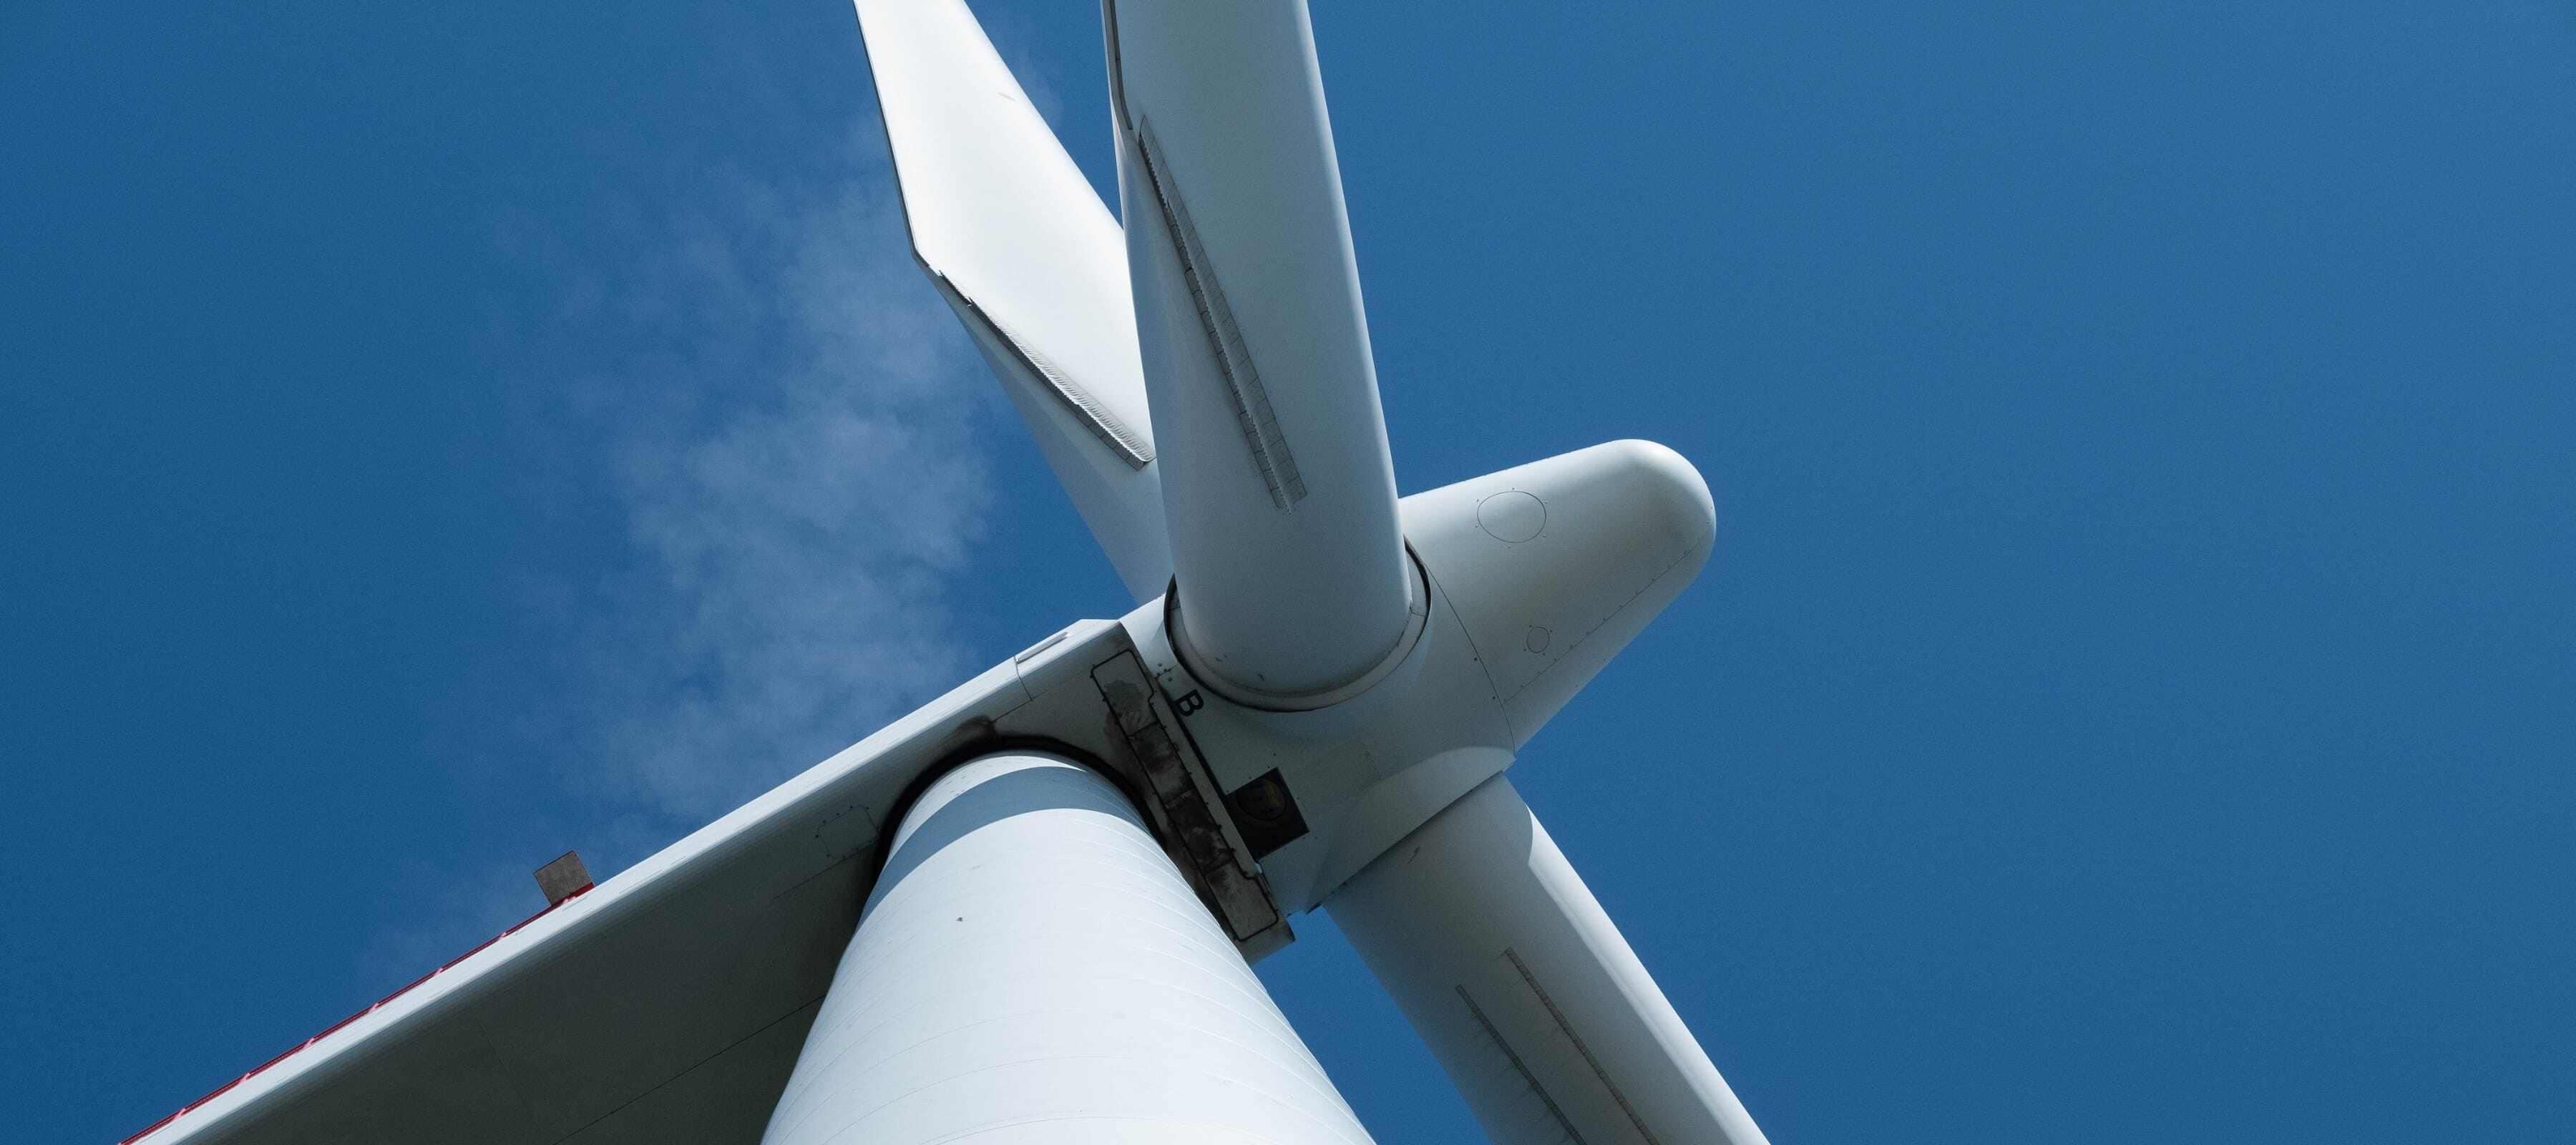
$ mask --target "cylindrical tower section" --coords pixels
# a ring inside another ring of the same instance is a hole
[[[763,1139],[765,1145],[926,1145],[933,1142],[1263,1142],[1285,1145],[1368,1142],[1369,1138],[1235,948],[1152,837],[1128,800],[1101,775],[1064,759],[1029,752],[982,756],[935,781],[908,812]]]

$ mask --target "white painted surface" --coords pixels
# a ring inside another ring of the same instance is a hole
[[[917,256],[966,325],[1140,607],[1123,624],[1175,701],[1206,671],[1266,705],[1207,698],[1182,714],[1225,790],[1278,768],[1311,827],[1262,863],[1287,910],[1330,899],[1345,928],[1505,1141],[1535,1125],[1588,1126],[1582,1140],[1761,1140],[1610,922],[1498,773],[1537,730],[1693,578],[1714,545],[1713,505],[1695,470],[1660,445],[1618,441],[1407,498],[1399,513],[1344,204],[1304,0],[1114,0],[1109,6],[1125,227],[1103,207],[959,0],[856,0]],[[958,833],[910,836],[845,956],[766,1139],[779,1143],[980,1140],[1363,1141],[1366,1137],[1214,922],[1106,781],[1058,760],[988,759],[941,782],[904,830],[988,800],[1020,808]],[[807,1012],[845,911],[880,809],[950,744],[1030,700],[1024,681],[1080,674],[1110,627],[1091,621],[993,671],[157,1130],[154,1140],[714,1140],[775,1083],[762,1032],[782,1044]],[[1154,596],[1176,575],[1189,657],[1174,649]],[[1499,1038],[1520,1047],[1503,1089],[1474,1064]],[[492,1077],[547,1077],[547,1101],[520,1102]],[[1385,667],[1362,694],[1312,709]],[[1467,1021],[1458,989],[1491,1001]]]
[[[1422,634],[1401,668],[1367,693],[1321,710],[1282,713],[1236,704],[1223,689],[1207,688],[1184,720],[1223,789],[1231,790],[1275,767],[1300,808],[1309,832],[1260,859],[1281,909],[1307,910],[1391,845],[1509,764],[1514,754],[1697,576],[1715,543],[1713,503],[1695,468],[1663,445],[1634,440],[1606,443],[1406,497],[1401,518],[1431,590]],[[1121,620],[1168,693],[1179,697],[1202,683],[1172,647],[1157,603]]]
[[[1173,563],[1193,661],[1242,689],[1280,698],[1275,706],[1298,706],[1296,694],[1325,691],[1360,676],[1395,652],[1406,623],[1407,572],[1396,517],[1394,483],[1345,207],[1304,0],[1117,0],[1103,8],[1111,26],[1113,99],[1120,99],[1121,193],[1139,339],[1155,429]]]
[[[928,1145],[933,1142],[1267,1142],[1291,1145],[1364,1142],[1369,1139],[1252,973],[1146,831],[1125,797],[1095,772],[1039,754],[1000,754],[970,762],[932,784],[908,814],[765,1137],[766,1145]]]
[[[1512,736],[1471,643],[1445,599],[1434,590],[1423,632],[1402,666],[1368,693],[1318,711],[1278,712],[1247,708],[1201,685],[1173,652],[1159,604],[1139,608],[1122,619],[1140,655],[1167,695],[1194,698],[1180,720],[1205,758],[1220,790],[1232,791],[1276,768],[1309,830],[1258,861],[1281,911],[1311,910],[1335,886],[1434,814],[1510,764]]]
[[[1081,620],[644,860],[141,1135],[138,1145],[338,1145],[588,1145],[650,1143],[733,1145],[755,1141],[795,1060],[796,1046],[845,949],[859,899],[872,884],[879,833],[914,780],[952,750],[961,729],[1017,725],[1038,689],[1086,686],[1089,666],[1132,646],[1116,623]],[[1069,721],[1097,729],[1107,710],[1094,705]]]
[[[1059,479],[1137,601],[1162,593],[1171,569],[1155,466],[1134,464],[1155,449],[1136,337],[1123,232],[999,58],[962,0],[857,0],[856,6],[916,253],[976,341]],[[1124,447],[1103,443],[1095,422],[1128,442]],[[1068,392],[1094,408],[1090,419],[1068,405]]]
[[[1542,1145],[1570,1140],[1592,1145],[1762,1145],[1764,1137],[1607,915],[1505,778],[1496,777],[1447,809],[1351,879],[1326,902],[1336,922],[1431,1047],[1497,1145]]]
[[[1512,747],[1522,746],[1697,576],[1715,546],[1715,504],[1696,468],[1667,446],[1623,439],[1552,457],[1404,498],[1403,515],[1407,536],[1472,640],[1513,731]]]

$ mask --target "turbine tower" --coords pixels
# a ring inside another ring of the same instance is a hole
[[[602,885],[569,887],[539,916],[175,1114],[130,1141],[594,1143],[1363,1142],[1369,1137],[1249,968],[1290,940],[1293,914],[1327,909],[1440,1061],[1494,1141],[1753,1145],[1764,1137],[1505,774],[1517,751],[1698,574],[1714,543],[1714,506],[1697,471],[1661,445],[1616,441],[1399,499],[1305,0],[1103,0],[1120,203],[1113,216],[1053,135],[960,0],[855,0],[916,257],[971,335],[1136,603],[1121,619],[1078,622]]]

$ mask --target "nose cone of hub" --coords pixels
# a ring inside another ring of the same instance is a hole
[[[1583,449],[1408,497],[1400,505],[1405,531],[1428,575],[1463,622],[1518,745],[1524,744],[1698,574],[1714,547],[1714,501],[1694,466],[1666,446],[1627,439]]]

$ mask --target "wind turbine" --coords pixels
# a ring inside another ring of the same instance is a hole
[[[1498,1142],[1761,1143],[1762,1135],[1603,910],[1503,774],[1518,750],[1695,577],[1713,547],[1714,507],[1698,472],[1668,448],[1616,441],[1399,499],[1305,0],[1103,0],[1121,212],[1109,213],[958,0],[855,0],[917,258],[978,346],[1137,604],[1125,617],[1074,624],[600,886],[554,867],[547,911],[128,1140],[572,1143],[635,1141],[924,1144],[953,1141],[1354,1142],[1369,1138],[1248,967],[1291,940],[1290,916],[1330,911]]]

